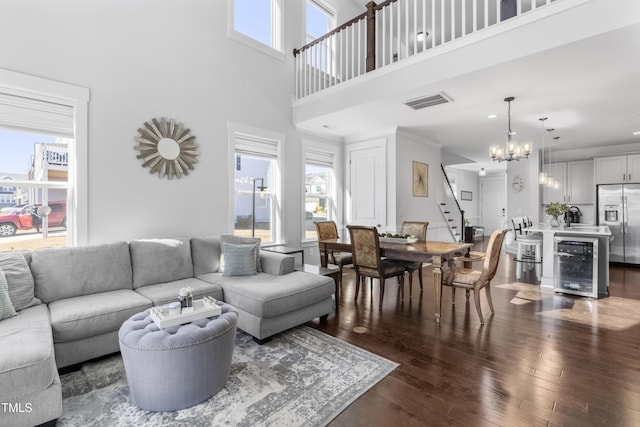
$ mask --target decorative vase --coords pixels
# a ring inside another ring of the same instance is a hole
[[[554,214],[550,220],[550,226],[553,227],[559,227],[560,225],[560,221],[559,223],[558,216]]]

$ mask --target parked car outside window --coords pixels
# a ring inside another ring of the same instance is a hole
[[[0,237],[6,237],[13,236],[19,230],[26,230],[35,228],[38,232],[42,223],[42,218],[37,214],[38,208],[43,204],[31,204],[20,207],[12,212],[0,214]],[[56,202],[50,202],[48,205],[51,209],[48,219],[48,227],[66,227],[66,201],[58,201]]]

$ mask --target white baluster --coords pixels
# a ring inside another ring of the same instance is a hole
[[[446,36],[445,13],[445,0],[440,0],[440,6],[441,35],[441,39],[440,44],[444,44],[446,40]]]
[[[484,0],[484,27],[482,28],[487,28],[489,25],[489,13],[488,4],[489,4],[487,0]]]
[[[474,32],[474,34],[477,30],[477,23],[478,17],[477,12],[477,4],[479,0],[472,0],[473,2],[473,8],[472,13],[473,17],[472,32]]]
[[[389,9],[389,62],[387,63],[391,64],[393,61],[393,4],[390,5],[386,7]]]
[[[402,28],[401,21],[401,10],[399,2],[394,3],[394,4],[397,8],[396,12],[397,16],[397,29],[396,34],[397,44],[396,49],[398,62],[401,58],[401,26]]]
[[[426,4],[426,0],[422,0],[422,9],[423,13],[422,18],[422,26],[423,36],[422,47],[422,51],[426,51],[427,30],[426,21],[427,23]]]
[[[431,0],[432,10],[432,39],[431,46],[432,48],[436,46],[436,5],[436,0]]]
[[[455,12],[455,8],[456,0],[451,0],[450,4],[451,4],[451,30],[451,36],[450,40],[452,41],[456,38],[455,33],[455,17],[456,19]]]

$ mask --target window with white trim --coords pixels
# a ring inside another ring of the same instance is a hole
[[[0,250],[8,250],[3,244],[9,245],[11,249],[33,249],[43,246],[63,246],[84,243],[86,238],[86,192],[86,186],[79,181],[86,178],[86,117],[88,94],[87,89],[0,69],[0,151],[4,154],[0,160],[0,173],[11,175],[14,187],[10,202],[12,207],[8,209],[19,217],[4,218],[0,227],[0,232],[5,238],[0,240]],[[37,209],[43,206],[55,206],[61,207],[47,213],[46,209]],[[77,223],[79,215],[83,224],[82,232],[78,234]]]
[[[232,27],[234,31],[260,43],[279,51],[283,51],[283,8],[284,0],[232,0]]]
[[[234,148],[234,226],[234,235],[260,238],[263,244],[278,242],[280,226],[280,164],[281,140],[239,132],[232,132]]]
[[[314,222],[318,221],[335,220],[337,208],[336,204],[335,185],[336,180],[335,173],[335,169],[337,153],[333,151],[307,147],[304,150],[305,179],[304,186],[304,217],[303,240],[312,240],[317,239],[317,234]]]
[[[318,0],[307,0],[306,5],[306,44],[326,34],[334,28],[335,28],[335,12],[322,2]]]
[[[307,0],[306,5],[306,44],[321,37],[331,31],[335,26],[335,13],[325,4],[318,0]],[[325,44],[323,43],[317,46],[321,50],[315,60],[311,56],[307,57],[307,64],[312,65],[312,64],[320,70],[325,72],[329,72],[328,66],[330,61],[329,56],[333,56],[333,48],[331,44]]]

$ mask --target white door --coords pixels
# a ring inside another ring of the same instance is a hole
[[[506,185],[505,177],[486,177],[481,179],[480,184],[480,189],[481,197],[480,201],[481,217],[481,223],[485,230],[485,235],[490,235],[494,231],[502,228],[506,226]]]
[[[350,200],[350,206],[349,223],[355,225],[377,226],[386,224],[386,158],[385,154],[386,148],[383,140],[379,143],[369,144],[358,144],[347,148],[348,153],[350,185],[347,196]]]

